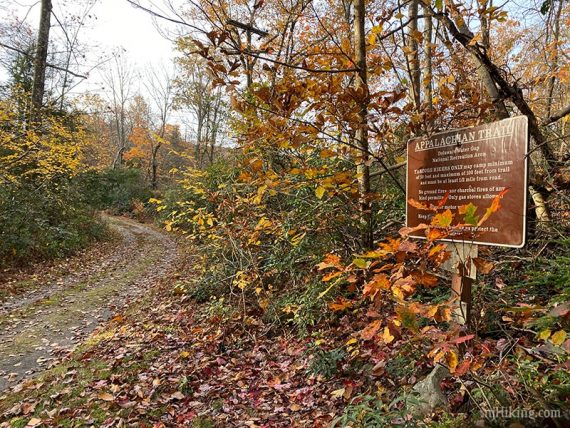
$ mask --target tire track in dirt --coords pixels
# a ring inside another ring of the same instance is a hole
[[[150,226],[120,217],[107,217],[110,226],[119,236],[115,250],[94,269],[70,273],[43,287],[36,289],[3,303],[0,307],[0,392],[27,376],[47,368],[56,357],[68,352],[84,340],[98,325],[126,307],[135,299],[143,294],[170,270],[177,253],[176,245],[172,239]]]

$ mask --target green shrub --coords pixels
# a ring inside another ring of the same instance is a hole
[[[329,350],[325,349],[320,346],[312,343],[308,348],[306,352],[312,356],[307,372],[311,374],[324,377],[326,379],[330,379],[339,372],[339,365],[346,356],[345,350],[341,348],[337,348]]]
[[[0,267],[29,264],[34,261],[66,256],[84,247],[94,240],[102,238],[106,230],[104,223],[96,218],[92,208],[84,202],[77,187],[71,181],[63,181],[56,183],[50,183],[41,187],[34,187],[30,185],[5,185],[0,188]]]
[[[141,170],[132,168],[119,168],[100,171],[89,171],[84,173],[78,177],[78,185],[82,190],[84,200],[94,208],[100,210],[108,210],[114,214],[122,214],[131,212],[135,209],[138,202],[146,202],[152,195],[149,185],[144,178],[144,174]]]
[[[395,426],[402,427],[417,427],[423,425],[417,420],[409,418],[402,404],[405,401],[406,397],[402,395],[398,397],[390,403],[385,403],[377,397],[370,395],[357,395],[351,400],[350,404],[346,406],[342,415],[333,420],[331,427],[344,427],[359,428],[378,427],[378,428]]]

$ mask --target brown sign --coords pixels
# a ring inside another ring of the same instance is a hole
[[[435,204],[449,192],[449,196],[442,209],[448,209],[457,214],[457,207],[473,203],[477,208],[477,214],[482,217],[494,198],[505,188],[509,189],[501,200],[501,208],[490,217],[484,224],[472,231],[468,239],[466,234],[452,239],[458,241],[470,241],[478,244],[515,247],[519,248],[525,245],[526,223],[528,125],[525,115],[475,127],[454,130],[412,140],[408,143],[407,156],[407,199],[412,198],[425,204]],[[429,223],[433,213],[416,208],[407,204],[406,222],[408,227],[414,227],[422,223]],[[462,216],[456,214],[455,224],[460,222]],[[421,231],[412,236],[425,237]]]

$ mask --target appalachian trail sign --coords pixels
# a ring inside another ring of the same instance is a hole
[[[437,202],[449,191],[449,197],[444,208],[455,212],[457,207],[471,203],[478,207],[478,213],[485,212],[494,197],[506,188],[510,189],[501,200],[501,209],[493,214],[482,227],[474,229],[474,237],[457,235],[453,240],[459,242],[520,248],[525,245],[526,231],[527,182],[528,126],[526,116],[519,116],[479,126],[448,131],[409,141],[407,152],[407,201],[411,198],[427,204]],[[430,221],[430,214],[408,205],[406,219],[407,227],[413,227]],[[422,237],[422,231],[413,236]]]
[[[496,196],[505,189],[509,190],[502,196],[501,209],[493,213],[481,227],[466,228],[447,239],[453,242],[451,260],[447,268],[453,273],[451,287],[457,301],[455,316],[458,322],[469,326],[471,318],[471,286],[477,275],[473,259],[477,257],[478,244],[519,248],[525,246],[526,232],[527,183],[528,169],[528,122],[525,115],[479,126],[448,131],[412,140],[408,143],[407,158],[406,200],[414,199],[427,205],[434,204],[448,193],[448,197],[442,209],[449,209],[454,213],[459,206],[471,203],[477,207],[477,212],[484,213]],[[411,228],[430,221],[430,213],[407,204],[406,225]],[[422,230],[411,235],[422,239]],[[459,223],[462,219],[456,218],[455,223]]]

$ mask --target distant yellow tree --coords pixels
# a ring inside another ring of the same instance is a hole
[[[42,182],[75,175],[79,171],[81,164],[81,147],[86,143],[86,133],[81,126],[65,122],[71,120],[53,116],[45,117],[42,121],[32,126],[27,122],[19,120],[17,116],[16,100],[12,99],[0,100],[0,179],[7,183],[13,183],[38,180]]]

